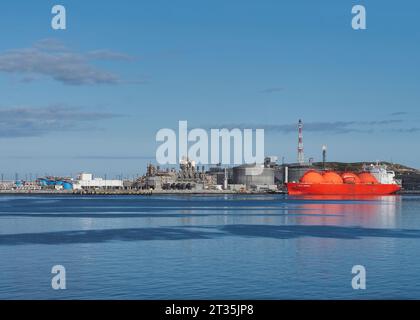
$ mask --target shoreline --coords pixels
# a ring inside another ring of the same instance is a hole
[[[154,190],[154,191],[139,190],[133,191],[126,190],[122,191],[87,191],[83,192],[65,191],[60,191],[52,190],[54,191],[44,190],[0,190],[0,196],[3,195],[77,195],[81,196],[102,195],[137,195],[141,196],[160,195],[226,195],[253,195],[276,194],[287,194],[283,191],[271,192],[241,192],[226,190],[221,191],[217,190],[205,191],[178,191],[180,190],[172,191],[165,191],[167,190],[158,191]]]
[[[117,196],[119,195],[123,196],[130,195],[146,196],[159,195],[263,195],[284,194],[288,193],[284,191],[268,192],[255,192],[249,191],[245,192],[241,192],[226,190],[191,191],[181,190],[170,191],[164,190],[155,191],[139,190],[127,190],[89,191],[79,192],[63,190],[0,190],[0,196],[3,195],[60,195],[93,196],[113,195]],[[402,190],[394,195],[420,195],[420,190]]]

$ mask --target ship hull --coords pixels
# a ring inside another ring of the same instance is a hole
[[[293,195],[383,195],[394,194],[402,188],[396,184],[329,184],[325,183],[317,184],[301,183],[286,183],[288,194]]]

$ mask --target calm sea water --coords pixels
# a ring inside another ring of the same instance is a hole
[[[291,198],[281,195],[253,196],[99,196],[91,197],[61,196],[4,196],[0,197],[0,299],[7,299],[193,299],[313,299],[420,298],[420,196],[394,196],[354,199]],[[51,267],[58,264],[66,267],[67,289],[58,291],[51,288]],[[363,265],[367,272],[367,290],[353,290],[351,284],[353,265]]]

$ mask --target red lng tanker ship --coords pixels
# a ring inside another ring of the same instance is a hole
[[[332,171],[328,171],[322,172],[314,170],[307,171],[302,177],[299,182],[290,182],[286,183],[287,189],[289,195],[385,195],[395,193],[401,189],[400,185],[395,179],[395,172],[386,170],[386,166],[372,165],[365,168],[365,171],[359,174],[348,172],[340,173]]]

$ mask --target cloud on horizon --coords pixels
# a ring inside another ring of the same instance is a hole
[[[87,130],[82,124],[119,117],[123,115],[101,112],[92,112],[84,111],[80,108],[61,105],[37,108],[21,107],[4,109],[0,109],[0,138],[36,137],[42,136],[51,132],[74,131]],[[90,125],[89,130],[93,129]]]
[[[406,115],[409,113],[402,111],[398,111],[400,112],[396,112],[390,113],[391,116],[395,116]]]
[[[267,88],[261,91],[261,93],[269,94],[271,93],[280,92],[284,91],[284,88],[280,87],[269,87],[271,88]]]
[[[408,127],[410,128],[406,128],[392,129],[388,131],[399,133],[415,133],[420,132],[420,127]]]
[[[16,49],[0,52],[0,72],[21,75],[23,82],[28,82],[36,80],[42,77],[48,77],[67,85],[81,85],[104,84],[114,85],[124,83],[124,82],[118,75],[95,66],[92,62],[97,60],[118,61],[131,61],[135,58],[123,53],[116,52],[106,49],[90,51],[85,53],[78,53],[69,49],[61,42],[55,39],[44,39],[35,43],[32,47],[26,48]]]
[[[376,121],[343,121],[321,122],[312,122],[304,123],[304,130],[308,132],[332,133],[336,134],[355,133],[373,133],[377,127],[401,123],[403,120],[378,120]],[[270,125],[264,124],[247,124],[241,123],[239,124],[227,124],[215,126],[214,128],[226,128],[230,129],[237,128],[241,129],[254,128],[263,129],[268,132],[277,132],[286,134],[291,133],[295,133],[297,130],[297,123],[289,124]]]
[[[7,159],[45,159],[43,158],[52,159],[66,159],[89,160],[152,160],[156,159],[156,156],[148,155],[122,155],[118,156],[102,155],[85,155],[81,156],[65,155],[56,155],[58,154],[50,155],[51,154],[45,155],[29,155],[31,156],[23,155],[16,156],[10,155],[4,155],[0,154],[0,158]]]

